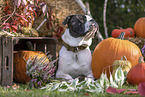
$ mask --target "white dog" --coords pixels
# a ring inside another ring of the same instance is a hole
[[[62,78],[68,80],[74,80],[72,79],[83,75],[84,76],[92,78],[94,78],[92,72],[91,65],[91,61],[92,57],[91,52],[89,48],[92,42],[92,39],[94,36],[98,26],[94,19],[87,15],[83,15],[77,14],[79,15],[72,15],[67,17],[63,23],[68,25],[68,28],[67,28],[62,36],[62,41],[63,39],[64,45],[60,50],[59,55],[58,69],[56,73],[56,78]]]

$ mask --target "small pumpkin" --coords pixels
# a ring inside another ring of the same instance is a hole
[[[140,18],[136,21],[134,26],[134,30],[136,34],[136,37],[140,37],[145,38],[145,17],[142,17]]]
[[[121,59],[119,60],[115,60],[113,63],[113,70],[112,75],[114,76],[116,71],[119,66],[121,66],[121,67],[124,73],[125,71],[127,75],[127,73],[128,73],[132,66],[131,62],[127,60],[126,56],[121,56]]]
[[[145,65],[143,57],[141,56],[139,59],[139,60],[138,64],[131,68],[127,75],[127,80],[129,84],[134,85],[139,85],[139,83],[144,82],[145,82]]]
[[[96,79],[100,78],[100,76],[102,73],[105,67],[106,68],[108,66],[112,65],[114,61],[120,59],[121,56],[126,56],[129,61],[131,62],[132,66],[136,65],[138,63],[138,59],[141,55],[142,56],[141,52],[138,46],[132,42],[131,42],[127,40],[123,40],[124,34],[126,33],[122,32],[118,38],[119,39],[111,37],[103,40],[97,45],[93,53],[92,57],[92,61],[91,65],[93,74]],[[106,70],[106,72],[109,78],[109,70]],[[112,72],[112,67],[110,71]]]
[[[132,28],[128,28],[124,29],[120,28],[121,29],[114,29],[111,34],[112,34],[112,37],[117,38],[118,38],[122,31],[123,32],[125,33],[125,35],[124,37],[126,38],[127,37],[134,37],[135,33],[134,34],[134,29]]]
[[[27,60],[31,57],[32,58],[34,58],[36,55],[39,60],[40,58],[46,56],[47,57],[43,52],[39,51],[33,51],[22,50],[18,51],[18,52],[14,54],[14,79],[18,82],[24,83],[25,84],[31,80],[31,77],[27,75],[26,74],[26,64]],[[48,57],[46,60],[47,61],[49,61]]]

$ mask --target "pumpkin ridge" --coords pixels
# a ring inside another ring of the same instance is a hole
[[[118,54],[119,50],[120,41],[117,41],[118,45],[117,43],[117,49],[116,53]],[[116,57],[116,56],[115,55],[115,57]]]

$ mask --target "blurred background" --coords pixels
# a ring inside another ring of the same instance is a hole
[[[117,26],[124,28],[132,27],[133,28],[135,23],[138,18],[143,17],[145,16],[145,1],[143,0],[108,0],[107,4],[106,15],[106,23],[108,30],[108,36],[112,36],[111,35],[112,30],[117,28]],[[103,21],[103,14],[104,4],[105,0],[84,0],[84,2],[88,1],[90,5],[90,10],[93,17],[97,22],[99,24],[99,28],[101,33],[104,38],[105,38],[104,28]]]

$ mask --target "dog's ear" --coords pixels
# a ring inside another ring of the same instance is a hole
[[[64,25],[69,24],[69,23],[71,19],[74,15],[69,15],[71,16],[67,16],[63,23]]]

